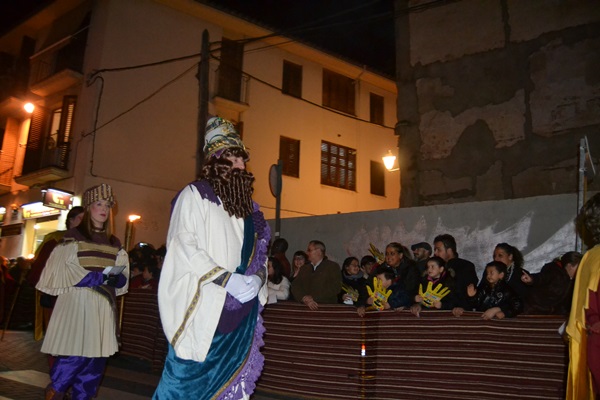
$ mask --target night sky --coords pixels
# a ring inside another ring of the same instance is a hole
[[[366,66],[371,70],[393,77],[395,72],[394,26],[393,15],[393,0],[236,0],[198,0],[216,8],[220,8],[289,37],[300,40],[360,66]],[[38,9],[54,0],[0,0],[0,35],[10,29],[12,24],[26,18]]]
[[[337,55],[361,66],[366,65],[369,69],[393,77],[395,72],[394,24],[393,15],[394,8],[392,0],[338,0],[334,1],[314,0],[254,0],[250,1],[228,0],[203,0],[207,4],[248,17],[248,19],[270,29],[304,41],[330,53]]]

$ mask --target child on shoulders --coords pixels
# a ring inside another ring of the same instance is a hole
[[[523,311],[523,304],[521,300],[504,279],[506,274],[507,268],[503,262],[497,261],[492,261],[486,265],[483,278],[476,290],[472,284],[467,287],[468,299],[476,310],[483,312],[482,318],[486,320],[496,318],[501,319],[507,317],[514,317]]]
[[[419,288],[419,292],[414,299],[415,304],[411,308],[411,312],[418,317],[422,308],[450,310],[457,306],[454,284],[454,280],[451,274],[451,270],[446,269],[446,263],[442,258],[435,256],[429,258],[427,261],[426,273],[421,280]]]

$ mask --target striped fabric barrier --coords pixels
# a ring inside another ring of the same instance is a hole
[[[480,313],[470,312],[457,319],[448,311],[422,312],[420,319],[406,311],[369,312],[365,318],[358,317],[353,307],[339,305],[322,305],[314,313],[299,303],[285,302],[267,306],[263,314],[266,329],[264,349],[265,366],[257,387],[258,392],[286,398],[334,399],[485,399],[564,399],[567,364],[567,347],[557,332],[564,319],[558,316],[523,316],[511,319],[483,321]]]
[[[131,289],[125,296],[121,334],[121,347],[120,352],[123,354],[134,356],[151,362],[153,371],[162,371],[167,352],[167,342],[163,332],[159,314],[157,296],[156,292],[144,289]],[[118,298],[119,303],[122,301]]]

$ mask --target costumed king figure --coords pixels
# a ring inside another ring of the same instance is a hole
[[[249,155],[232,123],[219,117],[213,117],[207,123],[204,149],[205,159],[201,179],[193,182],[180,191],[173,201],[167,241],[167,250],[161,274],[158,293],[161,322],[170,345],[161,380],[153,399],[248,399],[253,392],[265,360],[260,352],[264,330],[260,313],[268,297],[266,282],[267,272],[267,247],[270,237],[270,231],[262,214],[252,199],[254,177],[244,169]]]
[[[58,297],[50,320],[41,351],[57,356],[50,371],[51,382],[46,389],[46,399],[62,399],[67,390],[72,387],[72,399],[91,399],[95,396],[104,371],[107,358],[118,351],[118,316],[115,297],[127,293],[129,270],[128,254],[121,247],[120,240],[111,234],[111,210],[114,203],[112,188],[105,183],[85,190],[83,197],[84,215],[79,225],[66,231],[62,241],[54,248],[42,272],[36,288],[45,293]]]

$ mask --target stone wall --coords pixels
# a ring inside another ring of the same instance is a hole
[[[594,160],[600,157],[600,1],[495,0],[464,0],[450,3],[429,1],[396,0],[397,16],[408,8],[408,18],[398,17],[397,24],[409,24],[410,37],[397,37],[397,41],[410,41],[410,60],[398,58],[398,70],[404,78],[410,68],[414,92],[400,91],[398,102],[400,154],[419,154],[405,170],[419,170],[411,180],[402,179],[402,192],[409,193],[417,187],[418,194],[408,206],[504,199],[577,192],[579,139],[587,135]],[[418,108],[408,116],[402,104],[412,102],[416,93]],[[402,140],[412,136],[409,126],[417,127],[419,140]],[[432,6],[417,12],[417,8],[425,5]],[[598,178],[591,189],[600,187]],[[399,86],[406,86],[406,79]]]
[[[425,206],[366,212],[285,219],[281,221],[281,234],[290,244],[286,254],[290,260],[296,250],[306,250],[309,240],[321,240],[326,244],[328,256],[341,265],[346,257],[353,256],[360,258],[368,253],[371,244],[383,251],[389,242],[399,242],[408,247],[413,244],[424,241],[431,243],[437,234],[448,233],[455,237],[460,257],[470,260],[475,264],[480,277],[487,262],[491,261],[494,248],[498,243],[506,242],[521,250],[525,259],[525,268],[532,272],[538,272],[544,264],[568,251],[575,250],[578,246],[573,219],[577,212],[577,196],[572,194],[505,200]]]

